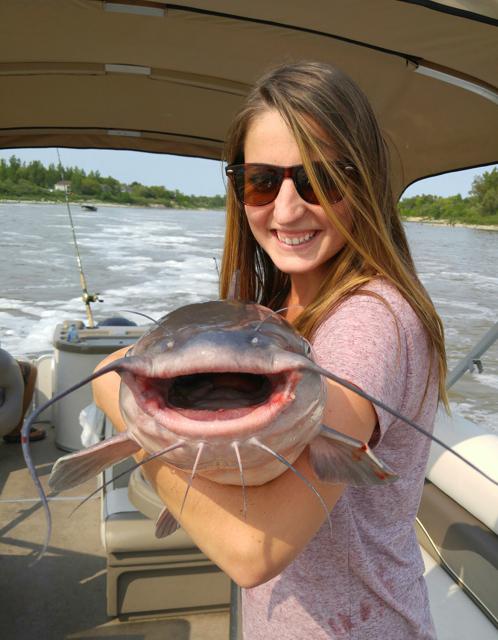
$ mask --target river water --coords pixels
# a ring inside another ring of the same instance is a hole
[[[224,229],[224,213],[214,211],[181,211],[100,206],[98,212],[85,212],[75,205],[72,210],[82,261],[90,292],[98,291],[104,301],[93,306],[97,320],[119,314],[124,309],[137,310],[157,318],[176,307],[217,297],[217,264],[220,260]],[[66,207],[61,205],[21,204],[0,203],[0,345],[16,356],[50,349],[54,326],[64,319],[85,319],[73,242]],[[406,222],[407,233],[421,280],[429,291],[445,325],[449,366],[450,370],[496,321],[498,302],[498,232]],[[483,357],[484,373],[467,373],[452,391],[451,402],[453,410],[498,432],[498,342]],[[139,324],[148,322],[138,316],[122,313]]]

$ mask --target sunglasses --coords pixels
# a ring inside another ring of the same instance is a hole
[[[284,179],[290,177],[293,181],[296,190],[302,199],[311,204],[320,204],[303,166],[299,165],[288,167],[283,167],[266,164],[245,163],[247,164],[231,164],[226,167],[225,172],[233,187],[237,198],[241,204],[252,206],[263,206],[275,201]],[[328,197],[331,205],[341,201],[343,197],[339,190],[321,163],[314,163],[314,169],[319,181]],[[340,168],[349,173],[354,171],[353,165],[339,164]]]

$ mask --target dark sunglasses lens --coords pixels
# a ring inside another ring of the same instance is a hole
[[[297,190],[301,198],[307,202],[313,204],[318,204],[318,200],[315,194],[311,184],[305,171],[302,166],[295,170],[294,177],[294,182]]]
[[[239,200],[248,205],[259,206],[267,204],[273,201],[277,194],[281,180],[277,171],[269,167],[262,165],[255,165],[242,167],[236,174],[236,180],[237,184],[236,189]]]
[[[328,197],[331,204],[338,202],[343,199],[335,183],[324,168],[320,163],[315,163],[314,169],[319,182]],[[318,199],[305,172],[304,166],[296,170],[295,179],[296,188],[299,194],[303,199],[311,204],[319,204]]]
[[[277,196],[284,177],[284,169],[267,165],[249,164],[234,166],[230,174],[237,197],[241,203],[252,206],[261,206],[271,203]],[[311,204],[320,204],[306,173],[304,167],[294,167],[292,176],[297,191],[302,199]],[[318,179],[328,197],[330,204],[340,202],[342,196],[333,180],[320,163],[315,163],[314,169]]]

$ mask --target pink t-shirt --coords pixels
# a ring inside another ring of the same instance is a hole
[[[244,640],[427,640],[436,638],[430,612],[426,585],[423,577],[424,567],[414,529],[414,522],[421,497],[430,441],[411,427],[382,410],[377,409],[378,429],[375,453],[399,475],[399,480],[392,484],[361,488],[347,487],[332,511],[332,539],[328,523],[324,524],[302,552],[280,575],[258,587],[242,591]],[[427,429],[432,430],[437,405],[438,377],[436,362],[429,351],[425,333],[416,314],[396,289],[384,280],[378,279],[364,287],[381,295],[388,303],[395,317],[382,302],[368,295],[354,295],[344,302],[320,325],[313,342],[315,359],[323,367],[345,378]]]

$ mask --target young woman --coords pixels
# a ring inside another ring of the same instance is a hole
[[[221,298],[226,296],[233,273],[240,271],[241,298],[260,302],[274,309],[287,308],[282,314],[312,343],[318,363],[431,430],[438,399],[446,400],[443,382],[446,370],[442,326],[430,300],[417,277],[391,189],[387,150],[369,103],[357,86],[339,71],[319,63],[302,63],[276,68],[259,81],[236,118],[228,136],[226,159],[229,179],[226,240],[221,275]],[[294,465],[314,484],[332,512],[332,537],[321,506],[302,481],[289,471],[261,487],[249,487],[247,519],[241,517],[240,487],[224,486],[197,477],[179,521],[200,548],[243,587],[244,640],[328,639],[405,640],[435,638],[423,575],[423,565],[413,527],[422,491],[429,441],[407,425],[335,383],[327,382],[327,403],[322,422],[373,446],[377,455],[400,476],[394,484],[361,488],[318,482],[311,470],[306,449]],[[143,471],[177,518],[189,477],[168,465],[154,460]],[[110,374],[95,382],[96,400],[119,428],[124,428],[117,401],[118,375]]]

